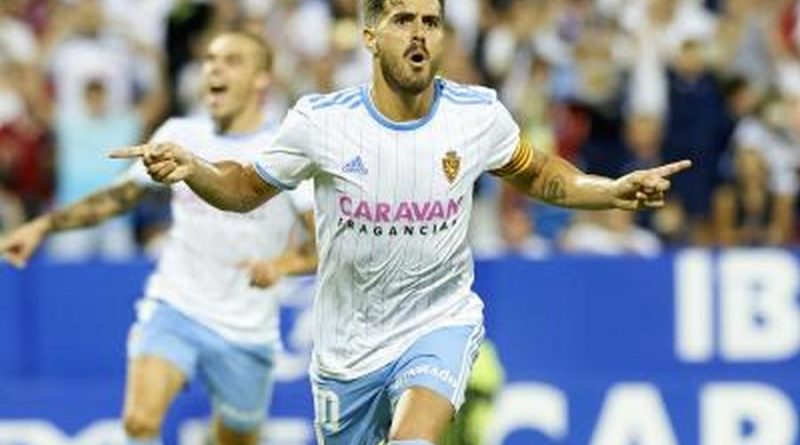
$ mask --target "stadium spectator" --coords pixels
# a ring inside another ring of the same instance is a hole
[[[761,103],[756,115],[742,120],[737,126],[732,138],[732,145],[737,149],[753,149],[760,152],[767,165],[769,173],[769,190],[779,196],[795,197],[800,189],[800,183],[797,172],[800,167],[800,154],[798,150],[797,131],[793,129],[794,124],[791,119],[793,113],[792,108],[796,106],[792,100],[775,94],[769,94]]]
[[[106,78],[91,78],[83,85],[83,104],[71,111],[61,108],[56,109],[54,123],[57,148],[56,202],[59,207],[78,201],[98,189],[111,183],[123,172],[126,166],[113,163],[103,162],[109,147],[123,146],[139,142],[145,134],[144,129],[156,123],[163,113],[165,104],[163,90],[159,87],[151,89],[135,107],[113,108],[107,85],[112,83]],[[61,259],[81,259],[97,254],[117,258],[129,256],[136,252],[129,218],[120,218],[93,229],[60,234],[52,239],[51,254]]]
[[[167,76],[170,87],[170,114],[184,114],[192,110],[183,107],[178,95],[184,92],[179,80],[181,73],[186,65],[196,61],[196,58],[202,54],[198,49],[203,47],[202,36],[206,32],[213,10],[209,3],[195,2],[188,0],[179,0],[174,2],[166,23],[164,50],[167,57]]]
[[[778,2],[771,0],[758,3],[747,0],[727,0],[724,4],[715,38],[711,43],[711,57],[715,70],[722,76],[740,76],[759,89],[767,88],[775,74],[776,65],[772,59],[773,45],[770,28],[774,23]]]
[[[129,111],[137,102],[137,92],[150,90],[156,87],[160,76],[158,67],[151,58],[141,56],[136,51],[138,43],[125,38],[124,30],[116,29],[105,21],[99,0],[77,0],[72,4],[59,6],[58,20],[53,20],[43,39],[43,60],[54,88],[54,100],[57,113],[85,112],[84,87],[91,79],[104,79],[107,96],[107,107],[111,112]]]
[[[617,2],[616,8],[620,18],[620,26],[635,38],[642,40],[641,45],[657,52],[663,61],[667,61],[678,54],[685,42],[690,41],[706,42],[713,38],[717,24],[715,17],[702,7],[700,3],[694,0],[631,0],[627,2]]]
[[[659,165],[663,162],[662,157],[662,151],[663,131],[661,117],[645,114],[628,116],[625,128],[625,136],[626,150],[631,158],[630,163],[623,168],[627,172],[632,171],[650,166]]]
[[[639,222],[653,230],[663,218],[669,233],[658,233],[664,241],[706,243],[714,239],[708,228],[711,198],[722,181],[733,183],[733,150],[747,134],[765,134],[757,145],[765,150],[771,191],[779,195],[795,195],[795,161],[781,161],[794,145],[792,134],[774,128],[763,113],[754,115],[750,109],[761,92],[774,88],[782,101],[800,96],[800,37],[797,2],[788,0],[568,0],[460,0],[449,7],[448,16],[453,32],[443,75],[468,83],[483,83],[497,88],[535,147],[556,153],[596,173],[615,174],[643,161],[630,151],[626,133],[641,115],[661,120],[665,139],[660,156],[664,161],[691,154],[697,167],[676,182],[677,199],[666,207],[666,214]],[[166,58],[167,67],[166,96],[173,112],[196,113],[198,68],[208,33],[236,24],[267,35],[279,50],[267,113],[274,122],[281,119],[289,103],[308,92],[323,92],[362,82],[368,74],[368,58],[360,46],[356,2],[350,0],[238,1],[228,0],[76,0],[68,2],[7,0],[0,4],[0,145],[14,146],[14,173],[5,179],[6,188],[22,200],[29,218],[50,206],[53,164],[48,141],[58,131],[54,120],[59,111],[83,107],[83,86],[92,79],[104,79],[110,109],[129,112],[157,86],[157,65],[137,48],[150,45]],[[474,220],[501,238],[496,202],[502,194],[482,180],[478,198],[488,202]],[[541,234],[556,237],[563,227],[562,221],[568,214],[551,215],[551,209],[534,205],[533,216]],[[143,132],[159,123],[157,118]]]
[[[51,172],[52,164],[51,159],[52,154],[48,131],[48,127],[43,125],[32,110],[41,108],[39,101],[43,96],[35,89],[42,86],[36,80],[26,76],[18,63],[0,63],[0,159],[0,169],[5,172],[0,179],[0,185],[22,202],[27,217],[31,217],[40,213],[44,210],[50,198],[52,190]]]
[[[714,197],[714,231],[717,243],[722,246],[750,246],[783,245],[789,240],[794,222],[792,200],[782,199],[770,191],[768,178],[769,172],[766,162],[758,150],[751,149],[739,149],[735,157],[735,181],[717,188]]]
[[[499,221],[495,229],[498,233],[483,233],[481,238],[472,237],[472,243],[476,257],[487,258],[508,255],[532,259],[541,259],[550,254],[552,249],[550,242],[536,233],[535,222],[528,211],[529,207],[525,206],[521,204],[505,206],[499,213]]]
[[[549,242],[536,234],[535,224],[529,213],[522,208],[518,207],[511,207],[500,215],[500,223],[502,239],[505,245],[506,253],[528,258],[542,258],[550,253],[550,247]]]
[[[564,252],[583,254],[609,255],[630,254],[646,256],[657,255],[661,250],[660,240],[651,233],[634,225],[634,213],[617,210],[609,210],[604,212],[591,213],[587,212],[579,213],[573,224],[565,232],[560,241],[560,247]]]
[[[554,125],[554,107],[551,96],[552,66],[542,57],[532,55],[528,63],[527,69],[516,79],[507,81],[504,91],[504,99],[514,112],[521,125],[523,131],[537,149],[550,153],[558,151],[557,140]]]
[[[623,168],[624,173],[643,168],[650,168],[663,162],[662,152],[663,134],[663,125],[662,118],[656,115],[640,114],[628,116],[625,128],[625,139],[626,149],[630,157],[629,163]],[[642,212],[637,217],[637,224],[652,231],[666,245],[674,246],[685,245],[688,241],[688,236],[686,228],[686,215],[679,199],[674,197],[670,197],[665,207],[655,211]]]
[[[0,231],[7,231],[15,228],[22,224],[25,220],[24,210],[21,201],[13,194],[1,187],[0,188]]]
[[[0,232],[11,230],[20,224],[25,220],[25,214],[23,205],[17,194],[16,194],[7,186],[12,182],[11,179],[14,172],[16,151],[13,147],[4,147],[3,142],[4,137],[0,136]]]
[[[676,197],[680,199],[688,218],[690,233],[693,242],[703,244],[708,242],[708,219],[713,188],[718,182],[718,167],[724,147],[723,132],[724,101],[719,83],[710,71],[704,56],[701,41],[689,40],[682,45],[668,72],[668,112],[665,124],[663,154],[665,160],[689,158],[696,162],[692,172],[676,180],[674,186]]]
[[[620,67],[606,62],[611,59],[611,43],[614,37],[614,31],[606,26],[599,26],[589,29],[577,43],[575,56],[577,81],[576,102],[584,112],[589,124],[589,130],[585,141],[580,150],[581,165],[590,173],[608,176],[619,176],[628,157],[621,139],[623,126],[622,85],[623,80]]]
[[[12,62],[31,66],[36,62],[38,43],[30,25],[14,16],[14,1],[4,1],[0,6],[0,63],[7,63]]]

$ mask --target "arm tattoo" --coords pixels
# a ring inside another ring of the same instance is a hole
[[[60,211],[55,211],[51,217],[53,231],[57,231],[94,226],[112,217],[123,213],[131,208],[137,203],[143,192],[142,188],[133,182],[129,181],[97,192]]]
[[[553,203],[561,203],[566,197],[566,182],[563,176],[559,174],[555,174],[547,179],[544,184],[542,193],[542,197],[545,201]]]
[[[529,168],[532,182],[541,176],[544,169],[550,159],[548,155],[535,149],[534,153],[533,160]]]
[[[569,197],[570,184],[569,182],[571,175],[582,174],[575,167],[556,156],[534,149],[527,141],[522,140],[511,159],[506,165],[492,173],[501,177],[529,196],[536,197],[552,204],[564,205]]]

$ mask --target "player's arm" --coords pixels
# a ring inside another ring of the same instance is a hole
[[[254,166],[245,166],[233,161],[225,161],[210,163],[194,155],[186,149],[171,143],[152,143],[115,150],[110,153],[110,157],[119,159],[126,158],[142,158],[151,178],[158,182],[169,184],[183,181],[199,196],[211,205],[224,211],[248,212],[258,207],[279,193],[278,189],[265,182],[256,172]]]
[[[251,260],[243,262],[239,265],[249,273],[251,286],[265,288],[272,286],[285,276],[308,275],[317,272],[318,259],[315,240],[314,216],[312,210],[301,215],[302,224],[308,235],[306,241],[298,246],[293,246],[277,258],[261,260]]]
[[[222,210],[244,213],[255,209],[279,193],[278,189],[265,182],[256,172],[252,165],[242,165],[234,161],[225,161],[214,163],[210,163],[195,157],[193,170],[185,180],[186,184],[198,195],[210,204]]]
[[[126,212],[138,203],[144,191],[143,187],[130,180],[103,189],[63,209],[54,211],[41,216],[18,228],[0,240],[0,254],[17,267],[23,267],[36,249],[49,233],[94,226],[108,219]]]
[[[316,241],[316,235],[314,213],[313,211],[307,211],[300,215],[301,223],[306,233],[306,239],[301,245],[289,252],[285,267],[288,275],[305,275],[315,273],[318,265],[318,259]]]
[[[669,177],[690,167],[692,162],[685,160],[652,169],[636,171],[617,179],[613,179],[586,174],[559,156],[535,150],[529,143],[522,141],[516,148],[510,160],[502,167],[492,172],[528,196],[559,206],[586,209],[610,209],[615,208],[629,210],[660,207],[664,205],[664,197],[670,186]]]

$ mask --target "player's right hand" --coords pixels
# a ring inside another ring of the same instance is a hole
[[[150,143],[141,145],[112,150],[108,156],[113,159],[134,159],[141,158],[149,174],[153,180],[166,184],[171,184],[185,180],[193,173],[196,159],[190,152],[177,144],[169,143]]]
[[[4,257],[9,263],[18,268],[22,268],[26,266],[28,260],[47,234],[49,229],[50,224],[47,217],[42,217],[23,225],[4,237],[0,239],[0,256]]]
[[[250,277],[250,285],[255,288],[264,289],[268,288],[274,285],[284,277],[285,273],[281,267],[278,260],[245,260],[236,265],[238,268],[246,272]]]

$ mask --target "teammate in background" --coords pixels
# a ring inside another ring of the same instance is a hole
[[[648,170],[637,171],[615,180],[585,174],[557,156],[539,152],[520,139],[520,129],[491,89],[460,85],[435,76],[443,58],[444,0],[364,0],[364,42],[374,58],[371,84],[301,99],[285,119],[272,146],[252,165],[205,160],[175,143],[153,143],[113,151],[112,158],[142,157],[152,178],[167,183],[183,181],[213,206],[246,213],[309,178],[314,179],[320,265],[318,294],[315,300],[315,327],[312,378],[319,442],[328,445],[373,445],[385,439],[391,445],[429,445],[436,442],[463,401],[464,389],[483,334],[482,300],[471,291],[473,268],[467,233],[474,181],[484,172],[491,172],[532,197],[563,206],[590,209],[634,209],[661,207],[670,184],[667,177],[690,167],[687,160]]]
[[[159,444],[162,419],[179,391],[195,376],[204,378],[214,403],[216,443],[223,445],[256,444],[271,392],[274,355],[279,344],[277,291],[255,289],[270,285],[285,275],[311,273],[316,269],[315,249],[287,250],[287,241],[299,218],[310,231],[312,224],[313,193],[309,185],[244,215],[220,211],[204,203],[184,184],[173,186],[172,206],[174,221],[157,268],[148,281],[145,296],[138,306],[138,319],[130,332],[128,377],[124,414],[124,425],[129,445]],[[274,138],[274,128],[263,121],[262,100],[270,81],[272,51],[261,37],[243,32],[227,32],[210,42],[204,64],[205,101],[211,117],[168,119],[156,133],[152,142],[175,141],[197,148],[196,155],[211,159],[233,158],[248,163]],[[93,226],[133,208],[151,182],[142,163],[136,163],[118,183],[68,207],[38,218],[0,241],[0,254],[21,268],[46,235],[65,230]],[[268,261],[253,261],[257,258],[273,258]]]

